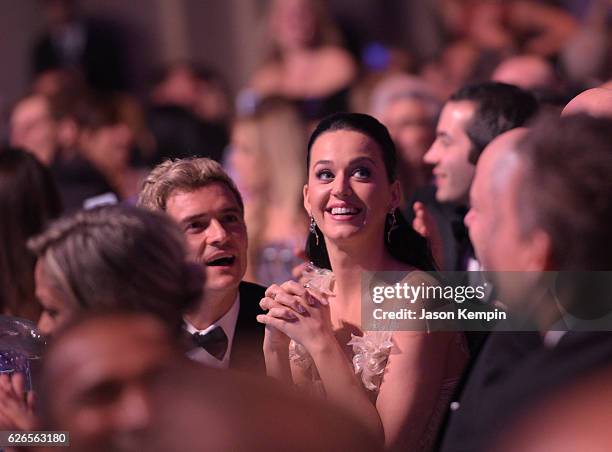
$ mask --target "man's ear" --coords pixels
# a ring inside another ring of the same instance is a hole
[[[391,184],[391,197],[389,211],[393,210],[400,207],[402,200],[402,194],[400,182],[397,180]]]
[[[312,216],[311,209],[308,192],[308,184],[305,184],[303,188],[303,205],[309,216]]]
[[[530,244],[529,249],[530,249],[528,258],[527,267],[528,271],[549,271],[553,270],[555,266],[552,260],[552,244],[550,236],[542,230],[535,230],[529,239]]]

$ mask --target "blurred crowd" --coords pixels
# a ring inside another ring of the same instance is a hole
[[[432,283],[418,271],[612,271],[610,229],[612,198],[612,3],[608,0],[432,0],[425,16],[405,20],[415,30],[432,22],[441,46],[430,55],[397,42],[355,42],[324,0],[269,0],[266,4],[264,53],[246,85],[233,91],[219,71],[192,61],[174,61],[152,71],[149,85],[131,93],[121,57],[122,44],[107,26],[83,15],[76,0],[44,0],[46,29],[31,48],[32,83],[2,118],[7,132],[0,154],[0,316],[22,319],[50,342],[25,368],[10,368],[11,356],[32,354],[2,342],[11,332],[0,332],[0,430],[69,430],[74,451],[339,450],[471,451],[604,450],[612,449],[608,408],[612,339],[607,332],[556,331],[565,310],[536,312],[534,333],[429,333],[388,336],[382,367],[369,388],[354,337],[370,338],[359,324],[358,271],[411,271],[419,282]],[[327,292],[309,281],[334,277],[335,290]],[[500,293],[517,294],[500,283]]]

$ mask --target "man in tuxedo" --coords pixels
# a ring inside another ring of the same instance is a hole
[[[440,236],[436,237],[436,227],[425,203],[417,202],[414,206],[417,231],[430,235],[433,249],[436,249],[436,242],[444,241],[444,257],[451,262],[442,262],[441,268],[447,270],[470,270],[478,268],[469,239],[463,225],[463,218],[469,207],[469,191],[474,175],[476,163],[485,147],[497,136],[507,131],[524,125],[536,113],[538,106],[536,99],[530,93],[515,86],[496,82],[487,82],[478,84],[465,86],[454,93],[444,105],[437,124],[435,140],[423,158],[424,162],[433,166],[433,172],[435,188],[435,200],[443,207],[446,220],[439,226],[437,231]]]
[[[491,143],[479,161],[470,195],[470,210],[465,219],[477,256],[487,270],[532,272],[531,276],[540,272],[573,270],[598,271],[612,269],[612,250],[609,225],[612,220],[612,207],[608,198],[612,190],[612,179],[608,176],[612,170],[612,121],[580,115],[561,118],[544,118],[530,131],[513,131],[499,137]],[[442,451],[470,451],[489,450],[490,444],[501,431],[550,392],[559,391],[579,378],[612,362],[612,334],[605,331],[572,331],[562,323],[564,315],[583,312],[598,302],[598,297],[579,296],[580,312],[568,303],[563,310],[540,309],[527,284],[508,283],[500,276],[497,286],[499,297],[519,301],[521,305],[509,305],[509,313],[531,309],[536,327],[534,332],[491,333],[467,379],[460,397],[451,404],[452,413],[441,444]]]
[[[263,327],[256,322],[256,316],[261,313],[259,302],[264,296],[265,289],[258,285],[241,281],[246,271],[247,245],[247,236],[242,198],[234,183],[217,162],[206,158],[193,158],[165,162],[155,167],[146,180],[139,198],[139,204],[147,208],[164,211],[178,223],[184,233],[193,258],[201,264],[205,277],[204,295],[197,308],[184,317],[185,327],[194,345],[187,355],[195,360],[217,368],[232,368],[257,372],[265,372],[262,349],[263,341]]]

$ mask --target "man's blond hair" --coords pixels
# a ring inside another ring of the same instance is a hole
[[[137,204],[151,210],[166,210],[168,198],[176,191],[190,192],[216,182],[223,184],[233,193],[242,212],[244,212],[243,200],[234,182],[216,161],[206,158],[187,158],[175,160],[168,160],[156,166],[147,177],[143,184]]]

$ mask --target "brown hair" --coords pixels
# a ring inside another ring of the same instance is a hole
[[[244,212],[243,200],[235,184],[222,168],[220,164],[213,160],[206,158],[188,158],[176,160],[168,160],[156,166],[145,179],[138,201],[138,205],[151,210],[166,210],[167,200],[175,190],[190,192],[216,182],[224,184],[233,193],[242,212]]]
[[[187,261],[187,252],[182,233],[170,219],[163,215],[124,205],[116,205],[80,212],[54,222],[47,231],[29,241],[30,249],[36,253],[54,285],[64,294],[66,301],[76,309],[110,308],[114,307],[155,313],[174,328],[180,326],[182,314],[191,308],[201,298],[203,282],[201,268]]]
[[[561,118],[548,116],[540,118],[519,147],[518,152],[524,163],[522,179],[517,199],[522,232],[526,234],[537,228],[545,231],[550,237],[552,244],[552,263],[556,270],[612,270],[612,239],[610,229],[612,222],[612,204],[609,199],[612,192],[612,120],[580,114]]]

